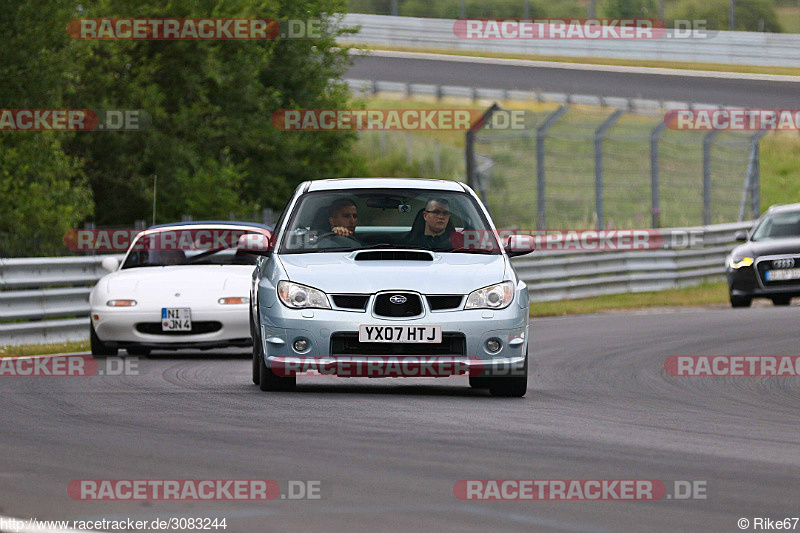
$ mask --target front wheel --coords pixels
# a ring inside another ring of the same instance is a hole
[[[90,341],[91,351],[93,356],[113,356],[117,355],[118,350],[107,345],[102,342],[97,335],[93,326],[90,322]]]
[[[490,378],[489,392],[492,396],[499,397],[522,397],[527,393],[528,373],[528,357],[526,356],[525,361],[521,370],[514,371],[515,375],[507,377],[494,377]]]
[[[752,302],[752,297],[748,296],[743,296],[730,294],[730,303],[733,308],[739,308],[750,307]]]
[[[262,355],[259,359],[259,386],[262,391],[290,391],[295,389],[296,385],[296,376],[289,377],[279,376],[266,366],[265,359]]]
[[[778,306],[789,306],[791,303],[791,299],[793,299],[789,296],[775,296],[777,297],[772,297],[772,299],[773,305]]]

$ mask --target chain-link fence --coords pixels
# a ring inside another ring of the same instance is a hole
[[[759,213],[758,134],[668,130],[660,119],[602,108],[583,108],[562,106],[555,110],[526,113],[525,130],[478,129],[467,135],[467,182],[482,192],[496,222],[501,227],[517,225],[527,228],[637,228],[694,226],[739,221],[757,217]]]

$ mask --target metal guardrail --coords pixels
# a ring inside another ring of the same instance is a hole
[[[515,90],[431,84],[421,84],[359,79],[344,79],[351,91],[357,94],[376,94],[381,92],[398,93],[408,96],[423,96],[467,98],[475,101],[482,100],[501,102],[511,100],[561,104],[571,104],[613,108],[644,115],[659,116],[670,110],[697,109],[716,109],[735,108],[715,104],[621,97],[609,97],[581,94]]]
[[[342,23],[347,27],[361,27],[360,33],[346,37],[348,41],[361,44],[507,53],[516,54],[674,61],[747,65],[761,65],[794,67],[800,64],[800,35],[751,32],[721,31],[715,32],[708,38],[674,38],[670,29],[667,36],[658,39],[636,40],[633,47],[630,40],[588,39],[517,39],[485,40],[463,39],[456,36],[453,30],[455,20],[359,14],[347,14]]]
[[[720,280],[725,273],[724,260],[733,245],[735,231],[752,227],[752,222],[703,227],[662,230],[666,233],[680,233],[702,236],[704,248],[688,249],[662,249],[650,251],[603,252],[550,250],[539,250],[530,255],[514,259],[514,264],[522,279],[528,283],[531,301],[545,301],[630,292],[655,291],[695,284],[707,280]],[[0,346],[39,343],[53,343],[88,339],[89,325],[88,315],[89,309],[88,297],[92,286],[106,273],[100,264],[104,256],[87,257],[0,259]]]
[[[667,229],[663,230],[665,234],[680,232],[702,236],[703,248],[670,249],[666,248],[657,250],[600,252],[550,251],[541,250],[513,260],[516,269],[522,279],[528,284],[531,301],[548,301],[633,292],[657,291],[693,285],[706,281],[722,281],[725,271],[724,260],[735,244],[735,231],[752,228],[753,221],[746,222],[693,228]]]
[[[107,273],[100,264],[105,256],[0,259],[0,345],[13,345],[39,343],[55,343],[88,339],[89,325],[89,293],[98,280]]]

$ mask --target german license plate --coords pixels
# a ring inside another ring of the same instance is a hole
[[[391,325],[359,325],[359,342],[433,343],[442,343],[441,330],[441,326]]]
[[[769,270],[765,271],[765,277],[766,281],[778,281],[798,279],[800,278],[800,268],[794,268],[790,269],[785,269]]]
[[[191,331],[192,327],[191,318],[191,313],[190,308],[162,308],[162,331]]]

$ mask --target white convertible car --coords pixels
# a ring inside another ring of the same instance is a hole
[[[146,355],[153,349],[207,349],[234,346],[250,346],[252,342],[248,320],[250,284],[258,249],[267,247],[272,229],[266,225],[229,222],[192,222],[155,226],[137,235],[120,264],[112,256],[103,260],[103,267],[112,272],[97,282],[90,296],[91,318],[90,333],[92,355],[115,355],[120,347],[133,355]]]

